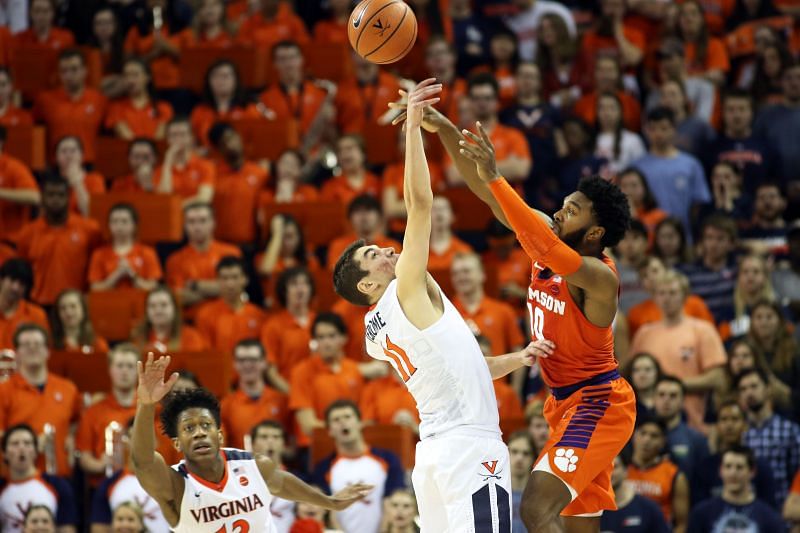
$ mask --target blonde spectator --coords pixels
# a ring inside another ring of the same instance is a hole
[[[162,353],[178,351],[195,351],[207,349],[207,342],[197,330],[189,326],[183,325],[179,306],[172,291],[165,287],[160,287],[153,290],[147,295],[145,306],[145,318],[133,333],[133,339],[144,351],[153,350]]]

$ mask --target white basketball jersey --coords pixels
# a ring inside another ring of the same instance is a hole
[[[108,501],[109,505],[112,510],[116,509],[122,503],[131,501],[136,503],[143,510],[145,522],[148,531],[155,533],[169,531],[169,526],[157,502],[147,494],[138,481],[135,475],[131,473],[125,472],[110,488],[108,495]]]
[[[436,323],[423,330],[416,328],[405,316],[397,297],[397,280],[393,280],[377,303],[365,316],[367,353],[374,358],[389,362],[400,375],[416,401],[420,419],[420,438],[425,439],[458,429],[484,431],[500,436],[498,410],[490,372],[475,337],[457,310],[439,288],[445,311]]]
[[[270,508],[274,525],[277,533],[289,533],[291,527],[295,520],[295,502],[277,497],[273,497]]]
[[[223,448],[221,452],[225,462],[225,472],[222,481],[217,484],[202,479],[188,471],[184,461],[172,467],[185,478],[185,486],[178,525],[172,529],[176,532],[207,533],[276,533],[270,511],[271,495],[251,453],[236,449]]]
[[[46,506],[56,516],[58,506],[58,501],[55,489],[38,476],[19,482],[11,482],[0,492],[0,531],[15,533],[21,532],[23,528],[24,518],[28,508],[34,504]]]

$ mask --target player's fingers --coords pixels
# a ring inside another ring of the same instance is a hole
[[[409,98],[409,102],[417,102],[441,91],[442,85],[435,85],[437,86],[432,86],[419,90],[415,91],[411,97]]]
[[[431,98],[420,102],[420,105],[427,106],[431,105],[435,105],[437,103],[442,99],[438,97],[434,97],[436,98]]]
[[[142,361],[137,361],[137,374],[139,375],[140,379],[144,371],[144,369]]]
[[[469,151],[482,159],[486,157],[485,151],[478,145],[468,143],[463,140],[459,141],[459,145],[464,149]]]
[[[170,391],[179,378],[179,374],[177,372],[173,372],[165,384]]]
[[[492,145],[491,141],[488,136],[488,135],[482,125],[478,120],[476,123],[477,129],[481,136],[481,137],[488,146]]]
[[[481,138],[476,135],[472,132],[466,129],[463,129],[462,132],[463,135],[473,141],[477,144],[481,144]]]
[[[405,102],[389,102],[388,107],[392,109],[403,109],[403,110],[407,108],[407,103]]]
[[[416,89],[418,90],[422,88],[430,85],[437,82],[436,78],[432,77],[424,80],[417,84]]]
[[[392,125],[396,125],[405,120],[406,118],[406,113],[405,111],[393,119],[391,123]]]

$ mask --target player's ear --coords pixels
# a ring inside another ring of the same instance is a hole
[[[376,289],[377,283],[371,280],[370,281],[366,275],[365,277],[360,280],[357,285],[357,289],[361,292],[367,295],[371,295]]]
[[[592,226],[588,231],[586,235],[589,240],[598,242],[602,240],[602,239],[605,234],[605,229],[600,226]]]
[[[173,443],[173,445],[178,452],[182,452],[179,439],[177,437],[172,439]]]

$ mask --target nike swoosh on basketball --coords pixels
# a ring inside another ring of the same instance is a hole
[[[360,24],[364,14],[368,6],[365,5],[361,10],[357,17],[353,20],[353,27],[357,29],[358,28]]]

